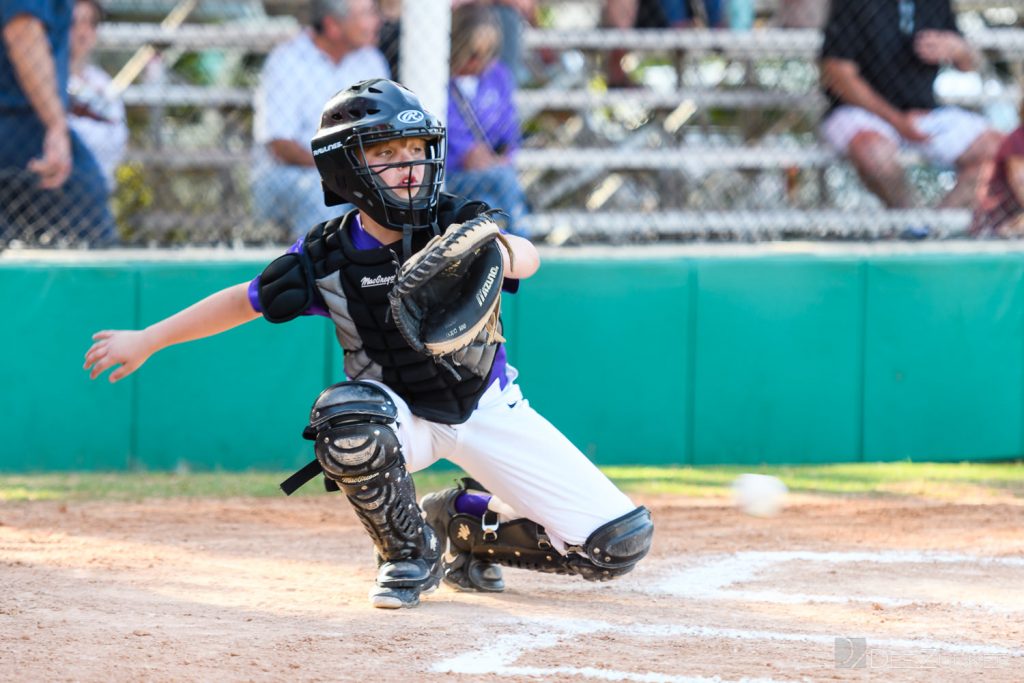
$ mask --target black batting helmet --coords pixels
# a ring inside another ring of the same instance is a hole
[[[320,127],[312,141],[312,153],[322,181],[326,204],[330,206],[350,202],[383,226],[397,230],[427,228],[436,222],[438,201],[443,178],[446,149],[444,126],[437,118],[425,110],[416,95],[398,83],[385,79],[372,79],[357,83],[335,95],[324,107]],[[376,143],[413,137],[426,140],[426,159],[417,161],[369,166],[366,161],[365,148]],[[423,179],[418,186],[400,188],[386,186],[378,175],[381,169],[424,165]]]

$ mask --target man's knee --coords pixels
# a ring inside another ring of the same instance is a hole
[[[897,144],[887,137],[873,130],[866,130],[857,133],[851,140],[847,148],[847,155],[856,166],[863,171],[868,173],[881,172],[899,166]]]
[[[966,150],[957,158],[956,165],[961,168],[983,164],[990,161],[994,158],[1003,139],[1003,135],[996,131],[989,129],[976,138]]]

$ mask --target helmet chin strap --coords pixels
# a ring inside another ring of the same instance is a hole
[[[412,247],[411,242],[414,228],[410,223],[406,222],[402,227],[403,262],[409,259],[412,253]],[[406,191],[408,207],[407,214],[411,218],[414,214],[414,198],[410,186]],[[441,231],[436,220],[431,222],[431,228],[434,235],[439,235]]]
[[[403,234],[402,238],[403,252],[403,263],[409,259],[411,255],[411,242],[413,231],[413,227],[409,224],[404,224],[402,230]]]

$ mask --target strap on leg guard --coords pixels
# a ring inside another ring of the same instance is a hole
[[[547,573],[574,574],[592,581],[608,580],[629,572],[649,552],[653,531],[649,510],[639,507],[629,513],[598,528],[582,546],[568,546],[564,555],[555,552],[542,526],[528,519],[519,519],[497,525],[496,519],[480,520],[470,515],[456,514],[450,520],[448,531],[451,544],[477,558],[509,566]]]
[[[476,559],[497,563],[506,566],[550,573],[571,573],[571,569],[566,565],[565,558],[555,551],[542,527],[530,520],[522,518],[498,524],[496,515],[489,513],[482,519],[459,512],[451,518],[448,528],[449,539],[452,546]]]
[[[318,397],[311,412],[310,427],[315,433],[315,451],[317,459],[326,476],[337,483],[350,502],[384,562],[378,575],[378,585],[395,587],[423,586],[431,579],[439,554],[435,536],[428,530],[416,501],[414,483],[406,470],[399,440],[393,426],[397,416],[396,407],[386,392],[374,384],[363,382],[344,382],[328,388]]]

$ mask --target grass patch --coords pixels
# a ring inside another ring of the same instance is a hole
[[[702,497],[719,496],[728,493],[730,483],[739,473],[753,471],[780,477],[793,492],[842,495],[909,496],[950,500],[984,497],[1024,497],[1024,463],[924,463],[894,462],[799,466],[659,467],[608,467],[602,468],[616,484],[631,494],[667,494]],[[283,496],[277,485],[292,472],[114,473],[56,473],[17,475],[0,475],[0,501],[67,500],[138,500],[150,498],[219,498],[245,496],[266,497]],[[420,493],[448,486],[461,474],[457,471],[431,468],[414,476]],[[319,480],[314,480],[298,491],[295,496],[322,495],[323,487]]]
[[[711,496],[726,493],[733,479],[743,472],[755,472],[776,476],[783,480],[792,492],[802,493],[847,495],[910,495],[951,500],[961,494],[1024,497],[1024,463],[930,463],[888,462],[884,463],[853,463],[806,466],[741,466],[658,468],[650,467],[608,467],[603,470],[625,490],[652,493],[667,493],[692,496]]]
[[[193,472],[189,473],[145,472],[88,473],[84,472],[16,475],[0,475],[0,501],[69,500],[140,500],[150,498],[217,498],[240,497],[284,497],[278,485],[290,475],[292,471],[261,471],[257,472]],[[449,486],[459,473],[452,471],[428,471],[414,475],[418,492],[424,492]],[[296,497],[324,494],[322,478],[317,477],[292,495]]]

